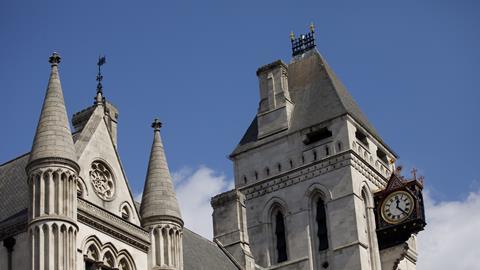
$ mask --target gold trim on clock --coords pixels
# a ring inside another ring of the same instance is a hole
[[[405,191],[397,191],[388,195],[383,201],[380,209],[381,215],[384,221],[391,224],[398,224],[402,222],[408,218],[412,214],[415,204],[413,197],[409,193]]]

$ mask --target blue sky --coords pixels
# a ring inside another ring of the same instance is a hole
[[[480,99],[478,86],[480,58],[480,5],[478,1],[385,1],[136,1],[78,1],[73,4],[62,1],[4,1],[0,1],[0,66],[2,131],[0,135],[0,163],[29,151],[37,122],[49,74],[48,56],[55,50],[63,56],[60,73],[69,116],[92,104],[95,91],[96,60],[99,54],[107,54],[107,63],[104,67],[104,91],[107,99],[119,107],[119,151],[134,192],[140,192],[143,186],[152,136],[150,124],[155,116],[165,122],[162,131],[171,170],[175,172],[204,165],[228,179],[232,178],[231,162],[227,158],[245,131],[256,111],[258,100],[258,86],[255,72],[258,67],[278,59],[290,61],[289,31],[306,32],[311,21],[316,24],[318,49],[325,57],[384,139],[401,156],[400,163],[409,168],[416,166],[426,178],[426,184],[432,196],[439,200],[455,200],[480,187],[480,178],[475,168],[478,164]]]

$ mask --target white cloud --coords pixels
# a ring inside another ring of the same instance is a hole
[[[480,189],[479,191],[470,193],[467,198],[457,201],[447,201],[437,202],[432,199],[428,192],[425,193],[425,201],[427,224],[425,231],[419,232],[418,243],[419,258],[417,269],[422,270],[465,270],[478,269],[478,261],[480,257]]]
[[[210,204],[210,198],[233,187],[233,180],[227,179],[225,175],[217,173],[208,167],[201,166],[195,170],[188,168],[184,168],[179,171],[172,174],[175,182],[177,196],[180,205],[185,226],[191,230],[211,240],[213,236],[212,214],[213,210]]]
[[[430,195],[428,191],[424,193],[426,211],[427,225],[425,230],[419,233],[418,240],[418,249],[419,255],[417,269],[422,270],[466,270],[477,269],[480,256],[480,249],[478,245],[480,241],[480,190],[470,193],[465,199],[454,201],[435,201]],[[233,188],[233,180],[227,179],[225,175],[217,172],[205,166],[201,166],[196,169],[185,167],[171,174],[175,185],[177,195],[186,227],[208,239],[212,239],[213,232],[212,219],[212,209],[210,205],[210,198],[220,193]],[[137,201],[141,200],[141,193],[134,196]]]

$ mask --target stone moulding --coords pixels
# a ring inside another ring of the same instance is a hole
[[[82,199],[78,199],[78,213],[77,217],[79,222],[83,223],[109,235],[125,243],[147,252],[150,244],[150,237],[149,233],[141,228],[122,219]]]
[[[253,199],[278,190],[310,179],[338,169],[347,166],[351,166],[365,177],[378,188],[383,188],[386,184],[387,179],[373,168],[372,166],[365,161],[353,150],[348,150],[343,152],[315,162],[283,174],[272,177],[245,187],[239,188],[245,195],[247,200]]]

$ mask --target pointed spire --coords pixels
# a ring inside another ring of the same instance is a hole
[[[29,164],[37,160],[52,159],[63,159],[75,165],[78,171],[77,159],[68,119],[61,85],[59,75],[58,68],[61,58],[55,51],[49,59],[51,66],[51,72],[41,113],[33,143],[30,155]]]
[[[161,123],[157,118],[152,124],[152,128],[154,129],[154,137],[149,162],[140,210],[143,226],[150,224],[154,224],[160,221],[174,221],[183,225],[183,223],[172,180],[169,170],[160,133]]]

